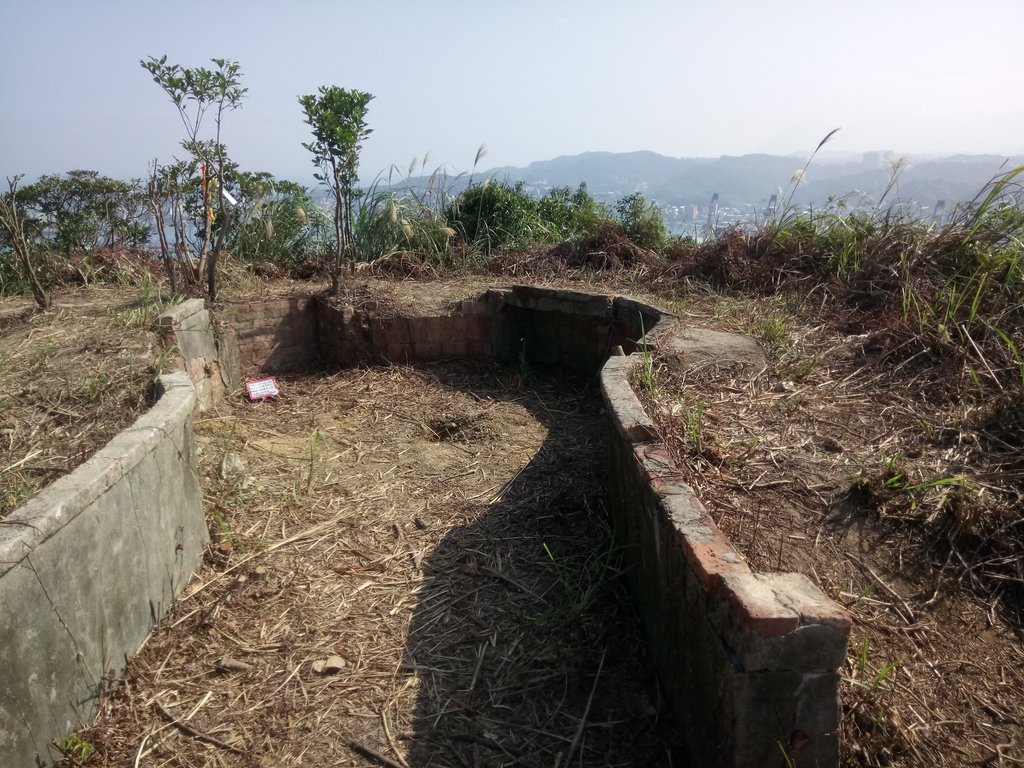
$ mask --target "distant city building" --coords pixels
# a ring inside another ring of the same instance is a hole
[[[870,152],[865,152],[862,157],[862,164],[865,168],[872,169],[882,168],[884,166],[886,154],[880,151],[874,151]]]

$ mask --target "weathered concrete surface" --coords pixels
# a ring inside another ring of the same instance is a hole
[[[795,766],[810,768],[829,768],[839,765],[838,669],[846,655],[850,625],[849,616],[800,574],[754,574],[680,476],[629,383],[629,373],[639,363],[635,356],[610,358],[602,371],[602,392],[611,422],[610,457],[611,508],[617,544],[625,549],[626,569],[636,606],[649,633],[662,681],[681,723],[695,764],[747,768]],[[741,340],[706,337],[676,350],[695,362],[730,362],[730,350],[737,350],[742,364],[759,364],[759,352]],[[658,345],[671,342],[672,334],[659,328]]]
[[[193,573],[205,549],[207,533],[201,506],[192,423],[196,389],[184,373],[161,376],[157,404],[76,471],[56,481],[11,514],[0,527],[0,766],[49,765],[57,756],[49,745],[94,717],[101,692],[122,673],[127,656],[134,653]]]
[[[703,362],[721,362],[733,364],[763,366],[765,362],[763,353],[753,339],[735,334],[718,331],[685,327],[680,321],[665,323],[658,344],[659,348],[680,354],[691,365]]]
[[[240,385],[239,376],[240,363],[234,329],[226,329],[222,334],[217,331],[202,299],[189,299],[161,313],[157,319],[157,325],[165,337],[166,342],[175,346],[182,364],[196,390],[198,411],[204,412],[222,399],[226,393],[237,391]]]

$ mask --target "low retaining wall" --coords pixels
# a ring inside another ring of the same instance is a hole
[[[243,371],[269,373],[312,369],[321,364],[334,369],[369,362],[409,363],[452,359],[495,361],[594,374],[616,345],[630,352],[636,348],[635,341],[658,322],[660,311],[632,299],[574,291],[517,286],[487,290],[478,300],[459,302],[449,314],[430,317],[383,314],[371,303],[368,307],[336,306],[333,302],[310,298],[222,304],[217,314],[228,328],[233,329]]]
[[[330,368],[348,367],[365,361],[382,361],[397,363],[451,359],[494,360],[498,351],[495,342],[495,334],[501,325],[501,318],[486,299],[482,301],[462,301],[457,314],[429,317],[381,316],[373,309],[339,308],[323,302],[318,306],[319,334],[325,364]]]
[[[625,548],[632,595],[652,642],[662,681],[685,732],[696,765],[759,768],[792,766],[822,768],[839,764],[839,731],[838,668],[846,658],[850,618],[802,574],[753,574],[740,554],[716,526],[690,487],[683,483],[667,449],[629,384],[629,374],[639,362],[635,357],[611,357],[602,370],[602,392],[611,421],[610,468],[611,509],[617,543]]]
[[[197,400],[193,385],[184,373],[160,377],[156,405],[77,470],[51,484],[4,520],[0,528],[0,762],[6,766],[48,765],[58,756],[49,745],[93,718],[104,691],[120,676],[128,656],[135,653],[199,564],[206,545],[207,530],[202,511],[192,419]]]
[[[838,668],[845,658],[850,624],[847,615],[801,574],[753,574],[686,485],[628,382],[637,356],[608,356],[612,350],[634,351],[642,343],[668,347],[687,356],[723,352],[737,359],[752,354],[732,336],[688,330],[653,307],[627,298],[527,287],[490,290],[444,317],[381,317],[371,308],[357,311],[306,298],[224,305],[220,330],[199,301],[185,302],[159,318],[183,357],[185,372],[162,377],[157,405],[78,470],[50,486],[8,517],[0,528],[0,603],[8,619],[0,625],[0,754],[17,766],[51,762],[50,743],[93,717],[100,697],[197,567],[206,543],[192,429],[192,414],[238,386],[237,370],[287,371],[381,359],[397,362],[444,359],[498,360],[600,375],[611,427],[609,476],[615,534],[623,548],[634,599],[652,642],[664,687],[674,704],[695,764],[733,767],[794,766],[821,768],[838,765]]]
[[[643,343],[674,350],[687,358],[723,355],[732,360],[750,362],[760,357],[760,351],[738,342],[734,335],[690,330],[655,308],[625,297],[520,286],[487,291],[479,300],[462,302],[448,315],[437,317],[383,317],[372,308],[362,310],[306,300],[228,307],[224,319],[247,318],[237,334],[243,362],[251,369],[274,371],[309,367],[319,360],[333,368],[371,360],[406,362],[446,359],[494,360],[601,375],[602,391],[611,426],[609,475],[615,536],[624,549],[633,596],[652,642],[663,685],[674,706],[696,765],[762,768],[766,766],[828,768],[839,764],[838,673],[846,654],[850,623],[846,614],[800,574],[754,574],[712,520],[679,473],[628,381],[638,356],[608,356],[619,346],[627,355]]]
[[[164,345],[169,348],[176,348],[176,356],[196,390],[198,411],[204,412],[222,399],[224,395],[238,389],[241,364],[236,339],[236,330],[232,327],[215,327],[202,299],[191,298],[160,314],[157,320],[157,326],[164,338]]]
[[[275,372],[304,370],[321,366],[321,347],[318,333],[319,327],[318,308],[323,305],[316,299],[304,297],[259,302],[226,302],[217,308],[217,317],[232,334],[238,350],[241,369]]]

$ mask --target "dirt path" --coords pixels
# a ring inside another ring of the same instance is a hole
[[[345,371],[330,377],[283,378],[281,400],[254,405],[238,402],[197,424],[204,488],[215,525],[213,555],[160,630],[130,664],[126,683],[103,706],[95,725],[80,735],[94,747],[96,764],[127,766],[313,766],[682,765],[681,746],[657,687],[646,645],[619,580],[604,510],[604,431],[597,394],[567,383],[518,376],[500,369],[454,365]]]

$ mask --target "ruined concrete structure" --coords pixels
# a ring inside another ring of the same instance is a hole
[[[759,359],[757,347],[737,337],[685,328],[677,318],[629,298],[521,286],[491,290],[434,318],[379,313],[375,306],[338,308],[313,297],[224,304],[214,325],[201,301],[184,302],[159,320],[182,355],[184,372],[161,379],[162,395],[153,409],[88,463],[17,510],[0,530],[0,607],[15,620],[0,627],[0,754],[15,756],[12,766],[50,760],[46,745],[91,717],[105,679],[115,678],[199,562],[206,536],[195,466],[192,414],[238,388],[238,370],[269,372],[343,367],[361,362],[410,362],[447,359],[486,360],[599,374],[611,438],[609,474],[615,535],[625,550],[633,597],[652,642],[663,685],[671,698],[696,766],[838,766],[838,669],[846,654],[850,624],[847,615],[801,574],[753,574],[683,480],[629,383],[643,345],[671,347],[687,359],[743,365]]]

